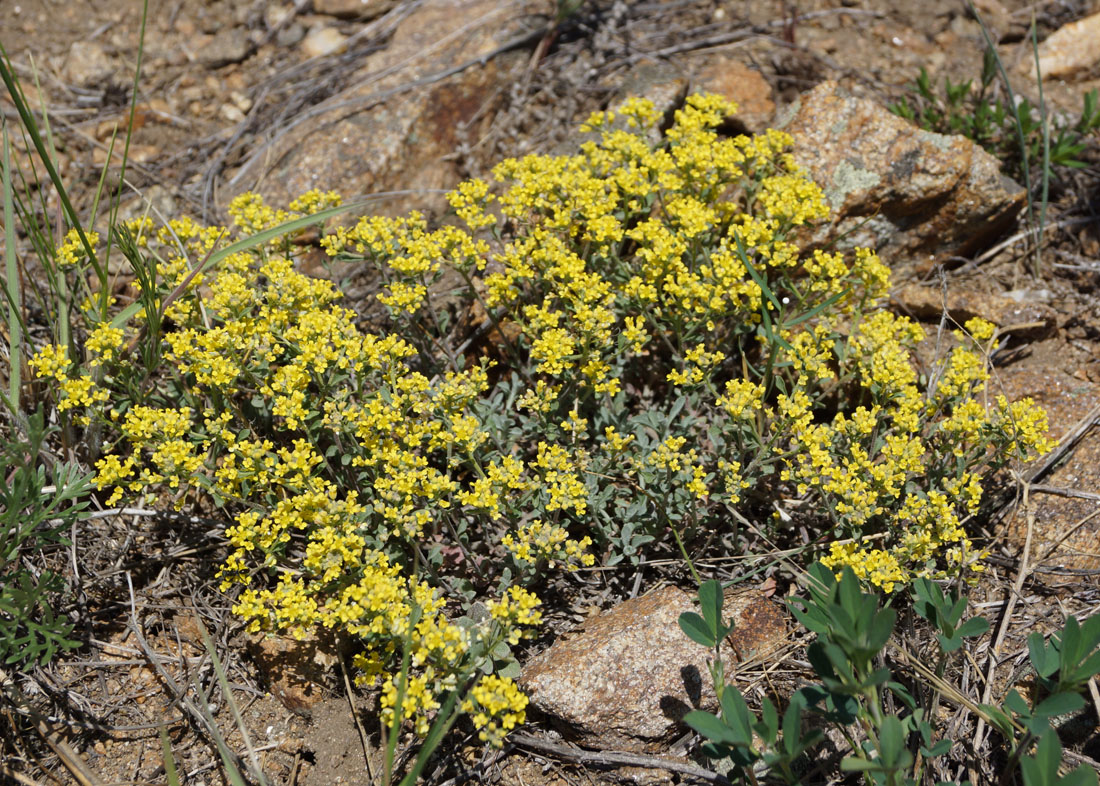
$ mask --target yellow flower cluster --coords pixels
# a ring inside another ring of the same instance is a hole
[[[289,211],[278,210],[266,205],[260,196],[252,192],[245,192],[231,200],[227,210],[235,225],[246,235],[252,235],[288,222],[293,219],[313,214],[342,203],[342,197],[335,191],[324,192],[314,189],[294,199],[289,206]]]
[[[707,504],[720,482],[726,504],[737,505],[765,467],[779,460],[780,478],[798,495],[819,497],[838,532],[853,535],[831,559],[864,564],[861,576],[883,588],[911,577],[976,568],[976,559],[957,517],[980,500],[980,485],[974,472],[944,474],[942,456],[962,457],[972,467],[999,452],[1045,451],[1044,423],[1029,402],[987,412],[975,399],[989,375],[981,355],[961,343],[937,369],[927,398],[910,357],[923,332],[916,323],[875,307],[889,287],[889,271],[872,252],[859,248],[852,259],[821,249],[805,255],[793,240],[796,229],[828,214],[821,192],[791,161],[788,136],[775,130],[756,137],[721,138],[714,130],[734,108],[716,96],[692,96],[677,113],[664,143],[653,144],[652,132],[659,115],[647,101],[629,100],[619,111],[594,114],[581,129],[593,135],[574,156],[533,156],[501,162],[492,173],[503,184],[496,205],[517,230],[499,254],[450,266],[464,276],[485,269],[479,286],[487,306],[519,327],[533,383],[518,399],[534,415],[549,415],[570,401],[564,419],[553,421],[572,448],[537,442],[541,487],[550,495],[546,510],[588,511],[579,470],[645,485],[654,482],[651,470],[662,471],[691,498]],[[725,452],[708,454],[689,430],[675,431],[656,443],[630,445],[637,435],[604,425],[603,459],[593,465],[585,448],[591,414],[624,392],[627,375],[656,361],[665,363],[664,380],[688,395],[712,397],[694,406],[726,418]],[[408,279],[411,240],[426,230],[399,220],[374,219],[329,248],[335,253],[355,242],[386,270]],[[483,208],[493,196],[482,180],[461,185],[449,199],[472,232],[491,223]],[[855,382],[862,392],[826,422],[820,418],[824,390]],[[500,485],[482,477],[466,496],[497,514]],[[865,531],[886,534],[887,549],[861,548],[857,540]],[[992,325],[973,319],[965,328],[973,342],[993,336]],[[800,309],[819,315],[784,323]],[[724,377],[724,393],[713,391],[713,379]],[[760,350],[746,340],[753,331]],[[741,365],[732,375],[728,360]]]
[[[89,366],[94,367],[115,359],[123,344],[124,333],[122,329],[114,327],[109,323],[104,322],[95,327],[90,334],[86,342],[85,347],[92,356],[89,360]]]
[[[96,319],[83,345],[101,377],[81,373],[63,346],[46,346],[31,359],[38,376],[58,382],[60,408],[98,417],[118,440],[97,464],[95,481],[114,505],[124,496],[171,491],[176,505],[203,495],[232,513],[225,534],[231,549],[219,573],[226,591],[239,588],[234,609],[252,631],[284,631],[300,638],[316,627],[334,628],[358,638],[363,647],[355,660],[363,682],[382,682],[383,713],[396,712],[400,648],[408,642],[411,664],[400,712],[422,734],[445,693],[457,687],[459,675],[483,665],[477,653],[497,642],[516,642],[541,619],[535,594],[508,586],[482,622],[461,626],[446,613],[447,596],[408,572],[421,541],[445,529],[444,519],[462,527],[499,525],[496,543],[511,531],[513,548],[534,558],[528,579],[549,568],[591,564],[590,537],[573,539],[565,522],[523,528],[517,510],[546,486],[547,510],[584,513],[587,491],[573,452],[551,442],[528,459],[483,450],[489,435],[476,412],[489,386],[486,366],[436,373],[418,371],[418,350],[400,337],[362,332],[332,283],[298,273],[283,235],[230,255],[195,276],[196,266],[232,241],[339,202],[335,195],[312,192],[293,202],[290,212],[270,209],[255,194],[238,197],[229,209],[238,231],[177,218],[156,232],[145,219],[130,223],[139,247],[159,258],[156,301],[187,281],[165,313],[173,324],[156,339],[162,363],[148,396],[133,398],[147,384],[125,385],[134,372],[120,355],[127,331],[146,341],[153,331],[142,328],[143,312],[125,328]],[[346,236],[359,247],[393,250],[398,235],[406,245],[401,274],[429,278],[442,264],[477,269],[487,246],[453,227],[429,233],[415,216],[393,237],[383,225],[366,220]],[[461,192],[471,226],[485,225],[473,207],[490,201],[485,191],[470,186]],[[508,729],[516,716],[500,715],[486,693],[487,711]],[[569,421],[583,435],[584,418]]]
[[[797,484],[797,494],[818,493],[831,506],[835,515],[857,539],[833,544],[823,563],[837,570],[849,565],[859,577],[889,592],[916,576],[939,578],[980,572],[982,553],[975,549],[962,526],[960,515],[976,513],[982,497],[980,477],[968,467],[984,462],[1044,453],[1051,449],[1045,413],[1028,398],[1010,405],[1001,395],[992,407],[981,402],[989,372],[982,356],[960,342],[932,372],[937,383],[926,400],[918,388],[916,370],[909,359],[911,346],[923,338],[923,330],[907,319],[879,311],[858,325],[849,337],[847,353],[870,382],[873,407],[858,406],[847,418],[842,412],[829,424],[812,425],[799,437],[783,477]],[[990,323],[978,319],[967,322],[966,333],[956,331],[956,339],[989,340],[995,330]],[[885,548],[862,542],[858,535],[878,520],[890,546]]]
[[[594,557],[586,551],[592,544],[592,540],[588,535],[577,541],[569,538],[567,530],[558,525],[546,523],[537,519],[528,524],[521,525],[515,533],[506,533],[501,543],[515,559],[521,563],[534,565],[544,562],[553,570],[559,562],[572,570],[581,565],[590,566],[594,563]]]
[[[511,679],[498,677],[497,675],[486,675],[472,688],[462,706],[463,711],[470,715],[474,724],[479,730],[479,739],[497,748],[501,747],[507,733],[525,722],[528,700]]]
[[[47,344],[38,350],[34,356],[30,359],[29,363],[40,379],[49,379],[62,382],[68,378],[68,372],[72,364],[68,356],[68,348],[62,345],[53,345]]]
[[[532,593],[519,586],[511,586],[499,601],[489,602],[488,607],[491,618],[497,622],[505,629],[509,631],[507,639],[510,644],[517,644],[526,632],[519,626],[537,626],[541,621],[541,613],[536,608],[540,603],[539,599]]]
[[[79,232],[75,229],[70,229],[66,234],[61,244],[57,249],[57,262],[60,267],[74,267],[88,256],[87,248],[81,239]],[[89,230],[85,232],[85,237],[92,250],[96,249],[99,239],[98,233]]]

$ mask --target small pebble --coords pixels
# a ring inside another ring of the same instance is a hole
[[[343,49],[347,38],[333,27],[320,27],[310,31],[301,42],[302,53],[311,58],[333,54]]]

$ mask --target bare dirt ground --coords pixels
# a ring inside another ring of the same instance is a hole
[[[213,578],[220,558],[219,521],[132,516],[83,522],[64,561],[78,602],[69,611],[87,645],[33,674],[15,675],[31,709],[0,709],[0,783],[154,784],[166,782],[160,728],[166,727],[182,784],[223,783],[219,752],[187,703],[205,702],[233,751],[251,750],[272,784],[362,783],[378,773],[377,740],[355,720],[370,722],[371,697],[352,692],[340,666],[342,654],[324,645],[281,653],[278,643],[250,641],[232,618]],[[763,79],[745,95],[762,127],[798,94],[826,79],[837,79],[855,94],[888,103],[902,97],[922,66],[937,81],[976,79],[982,61],[981,28],[959,0],[824,0],[589,2],[556,27],[553,2],[501,2],[487,22],[457,2],[450,28],[471,35],[491,26],[474,57],[499,69],[446,135],[448,178],[479,174],[504,155],[556,149],[587,114],[669,67],[694,87],[736,62]],[[394,31],[419,2],[364,2],[381,10],[368,19],[349,2],[229,2],[225,0],[153,0],[150,5],[123,205],[134,205],[139,193],[165,213],[219,221],[229,197],[247,187],[279,192],[279,163],[259,154],[362,80],[360,65],[393,44]],[[1100,167],[1095,137],[1083,167],[1054,183],[1042,279],[1029,276],[1019,226],[1010,228],[991,251],[951,270],[897,269],[898,286],[922,284],[976,300],[1008,294],[1049,310],[1055,326],[1039,338],[1019,338],[1002,362],[1000,381],[1011,398],[1031,394],[1049,411],[1054,435],[1077,437],[1032,485],[1030,514],[1011,506],[979,532],[993,551],[990,575],[972,598],[1003,633],[999,684],[1022,658],[1027,632],[1048,631],[1067,614],[1094,615],[1100,598],[1100,527],[1093,518],[1100,489],[1100,440],[1089,429],[1100,401],[1100,217]],[[141,5],[127,0],[0,0],[0,39],[34,102],[47,107],[60,152],[60,173],[71,184],[79,210],[89,208],[116,130],[125,126],[139,50]],[[444,755],[435,782],[583,783],[615,779],[617,770],[597,769],[518,747],[487,754],[471,739]],[[1000,52],[1011,72],[1031,54],[1025,35],[1034,14],[1041,37],[1100,8],[1085,0],[978,2],[1000,39]],[[638,589],[634,577],[597,572],[576,592],[577,606],[559,613],[559,628]],[[350,187],[402,190],[401,198],[380,208],[434,207],[413,160]],[[1085,91],[1100,83],[1100,73],[1046,85],[1046,99],[1059,111],[1075,111]],[[213,680],[202,630],[209,631],[227,671],[243,728]],[[433,90],[434,42],[424,43],[421,81],[390,88],[412,96]],[[1073,759],[1100,761],[1100,738],[1086,726],[1070,738]],[[991,643],[984,642],[973,657],[984,668]],[[1018,75],[1018,90],[1034,97],[1034,85]],[[118,183],[117,150],[106,183]],[[368,134],[356,154],[374,156]],[[998,619],[1015,591],[1011,619]],[[11,104],[0,100],[6,123],[13,118]],[[348,190],[338,177],[322,187]],[[646,575],[646,586],[662,577],[655,568]],[[325,54],[326,36],[341,46]],[[445,39],[447,28],[423,33]],[[1020,552],[1030,530],[1031,553]],[[379,113],[393,107],[378,98]]]

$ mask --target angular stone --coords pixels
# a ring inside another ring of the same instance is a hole
[[[214,37],[198,50],[196,57],[201,63],[209,68],[219,68],[226,65],[243,61],[251,53],[251,43],[245,30],[238,27],[232,27],[215,33]]]
[[[1056,79],[1073,77],[1089,71],[1100,62],[1100,13],[1096,13],[1079,20],[1064,25],[1040,43],[1038,49],[1039,71],[1044,79]],[[1022,64],[1031,75],[1035,76],[1035,58],[1030,56]],[[1029,45],[1028,54],[1032,53]]]
[[[690,86],[689,79],[682,71],[666,63],[656,63],[646,62],[636,67],[618,88],[606,108],[612,112],[618,112],[628,99],[639,98],[650,100],[661,117],[656,127],[649,129],[646,139],[655,146],[661,142],[663,129],[671,124],[674,111],[682,107]],[[572,134],[550,151],[554,155],[576,155],[585,142],[600,142],[605,129]],[[606,130],[624,130],[635,133],[623,116],[617,116]]]
[[[1057,328],[1057,313],[1050,307],[1038,302],[1030,292],[1020,300],[1004,295],[982,292],[974,288],[949,288],[945,299],[941,288],[911,284],[899,288],[891,293],[891,305],[897,311],[924,321],[938,321],[945,309],[950,319],[959,325],[974,317],[980,317],[1020,338],[1039,340],[1051,335]]]
[[[750,68],[739,61],[723,56],[709,64],[695,81],[693,89],[718,94],[738,104],[738,111],[733,119],[749,133],[759,133],[765,130],[771,122],[775,112],[771,86],[759,71]]]
[[[310,31],[301,42],[301,51],[308,58],[319,57],[335,53],[341,50],[345,46],[346,38],[340,31],[333,27],[318,27]]]
[[[640,751],[655,750],[675,732],[683,715],[693,708],[715,709],[715,700],[707,664],[709,651],[687,638],[677,624],[680,613],[697,610],[690,594],[669,585],[637,599],[629,600],[584,624],[581,630],[556,642],[524,667],[519,682],[535,708],[584,742],[598,747]],[[787,624],[781,609],[757,590],[726,594],[725,616],[736,621],[736,628],[728,639],[723,656],[727,664],[768,655],[786,642]]]
[[[454,187],[461,176],[451,160],[467,123],[479,123],[468,133],[474,138],[493,118],[493,97],[504,82],[503,72],[510,64],[520,67],[526,63],[524,52],[497,53],[499,46],[516,35],[514,8],[489,0],[426,0],[399,23],[387,48],[368,56],[351,82],[354,86],[330,99],[332,107],[289,127],[264,147],[250,151],[242,171],[237,172],[226,198],[262,183],[259,187],[270,204],[281,205],[312,188],[335,189],[350,197],[401,188],[403,194],[376,204],[375,211],[401,215],[411,209],[444,210],[448,207],[440,191]],[[437,75],[468,65],[442,78]],[[477,63],[491,53],[498,56]]]
[[[333,642],[327,638],[323,640],[312,634],[300,641],[284,636],[257,635],[249,640],[248,645],[251,656],[273,695],[288,709],[299,714],[308,714],[309,709],[324,698],[332,679],[332,669],[339,660]]]
[[[637,97],[650,100],[658,111],[670,122],[674,111],[682,106],[690,86],[688,78],[678,69],[666,63],[645,63],[635,68],[623,82],[609,106],[610,110],[618,110],[628,98]],[[654,129],[652,142],[659,141],[659,133]]]
[[[983,22],[990,28],[995,40],[1004,40],[1006,34],[1010,31],[1022,33],[1024,28],[1018,21],[1014,20],[1010,11],[998,0],[975,0],[974,6],[981,16]]]
[[[815,233],[814,243],[836,242],[840,250],[862,245],[875,249],[890,264],[903,259],[926,264],[930,259],[969,255],[999,233],[1015,216],[1025,201],[1025,190],[1001,173],[998,160],[967,138],[923,131],[870,100],[852,97],[830,80],[799,97],[778,124],[794,137],[793,157],[823,189],[831,211],[829,223]]]

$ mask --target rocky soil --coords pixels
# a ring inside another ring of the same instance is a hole
[[[1090,617],[1100,606],[1100,303],[1100,157],[1094,136],[1082,169],[1062,172],[1053,184],[1038,278],[1030,273],[1025,189],[1005,177],[998,161],[964,138],[928,135],[886,111],[925,67],[934,81],[977,79],[982,61],[982,29],[962,0],[646,0],[591,0],[561,21],[551,0],[152,0],[142,46],[140,4],[125,1],[0,3],[0,38],[34,104],[47,108],[63,175],[86,211],[105,166],[109,188],[118,186],[121,134],[139,64],[133,134],[121,209],[220,221],[232,196],[253,189],[278,204],[312,187],[335,189],[379,212],[442,212],[441,192],[508,155],[570,149],[574,127],[591,112],[638,93],[671,111],[690,90],[721,92],[742,105],[729,130],[753,132],[778,124],[796,136],[796,157],[825,188],[835,216],[817,239],[876,246],[896,271],[892,307],[935,326],[980,314],[1012,335],[998,359],[997,386],[1011,398],[1033,396],[1046,410],[1062,448],[1028,475],[1029,507],[1010,496],[981,534],[992,551],[990,573],[974,600],[1005,632],[996,648],[988,638],[973,651],[975,681],[991,662],[994,689],[1009,679],[1031,630],[1049,631],[1069,613]],[[244,720],[243,731],[218,695],[208,697],[213,716],[235,752],[250,748],[273,784],[363,783],[379,771],[378,747],[368,712],[372,698],[352,692],[329,641],[249,640],[231,618],[211,579],[218,559],[217,522],[180,527],[138,516],[86,523],[73,544],[81,633],[91,645],[32,675],[15,675],[26,713],[0,717],[0,783],[164,783],[165,770],[158,728],[166,723],[183,784],[222,783],[217,751],[182,706],[197,695],[189,685],[212,686],[202,630],[213,634]],[[681,669],[701,666],[674,624],[688,597],[671,585],[682,578],[655,566],[636,574],[596,570],[584,578],[577,607],[560,614],[523,677],[540,712],[517,743],[496,754],[470,743],[446,754],[432,781],[525,784],[691,779],[654,765],[657,756],[683,761],[692,739],[675,722],[681,709],[704,701]],[[1045,98],[1056,113],[1078,111],[1084,93],[1100,83],[1100,3],[1080,1],[981,0],[975,4],[1000,42],[999,51],[1019,93],[1038,101],[1028,26],[1038,21]],[[739,593],[745,692],[768,681],[797,680],[799,656],[773,581]],[[1096,730],[1077,736],[1071,756],[1100,761]],[[353,280],[348,295],[369,309],[372,282]],[[17,138],[18,163],[29,176],[35,160]],[[1020,588],[1011,618],[997,619],[1015,585]],[[730,560],[721,575],[736,579],[739,564]],[[585,758],[572,742],[608,755]],[[5,95],[0,105],[8,124],[15,116]]]

